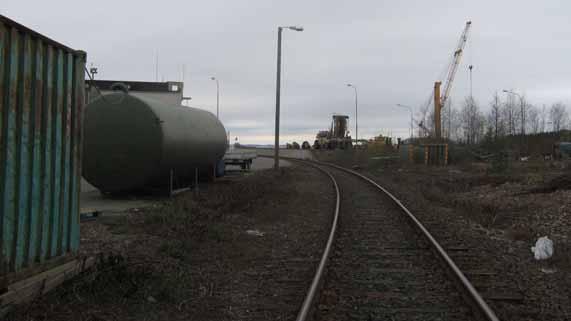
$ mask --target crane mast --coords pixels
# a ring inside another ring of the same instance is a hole
[[[441,110],[449,96],[453,81],[459,65],[467,39],[471,25],[471,21],[467,21],[459,41],[448,69],[444,91],[444,93],[441,97],[440,92],[441,82],[439,81],[435,82],[434,89],[434,103],[435,137],[440,140],[441,136]]]

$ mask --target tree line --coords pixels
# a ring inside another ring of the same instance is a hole
[[[499,94],[496,92],[489,103],[490,109],[484,113],[478,102],[472,97],[466,97],[459,108],[455,108],[450,99],[442,110],[442,136],[450,140],[467,144],[477,144],[485,140],[492,141],[508,136],[535,134],[547,132],[557,132],[571,127],[569,116],[566,105],[561,102],[554,103],[550,106],[542,105],[541,107],[531,104],[524,95],[507,94],[507,99],[502,100]],[[434,116],[433,111],[424,120],[425,128],[418,128],[418,137],[426,136],[433,130]]]

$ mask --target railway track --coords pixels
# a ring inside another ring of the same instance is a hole
[[[310,320],[499,320],[496,316],[442,247],[436,241],[429,232],[403,204],[379,184],[358,173],[332,164],[308,162],[329,176],[335,186],[337,197],[334,217],[326,246],[312,282],[297,317],[297,321]]]

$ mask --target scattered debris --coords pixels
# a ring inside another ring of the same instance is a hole
[[[555,177],[546,183],[539,187],[534,188],[529,191],[532,193],[552,193],[558,190],[571,190],[571,174],[565,173],[556,177]]]
[[[558,269],[554,268],[543,267],[539,270],[542,272],[546,274],[552,274],[558,271],[556,270]]]
[[[543,237],[540,237],[536,242],[535,246],[530,248],[532,249],[531,250],[534,254],[535,259],[538,260],[543,260],[551,258],[553,254],[554,250],[553,245],[553,241],[551,240],[546,236]]]
[[[265,232],[262,232],[256,229],[257,230],[248,230],[247,229],[246,234],[253,236],[263,237],[265,234]]]
[[[87,210],[81,213],[80,214],[80,222],[84,222],[96,220],[98,217],[100,213],[99,211],[95,210]]]

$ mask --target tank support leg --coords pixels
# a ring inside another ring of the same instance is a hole
[[[173,182],[174,174],[172,169],[170,170],[169,185],[169,197],[172,197],[173,193]]]
[[[199,172],[198,168],[195,168],[195,189],[194,187],[195,192],[195,196],[197,196],[198,198],[199,192]]]

